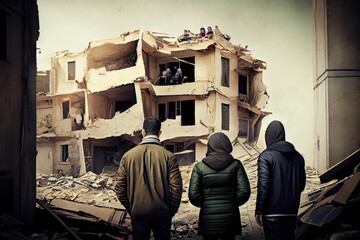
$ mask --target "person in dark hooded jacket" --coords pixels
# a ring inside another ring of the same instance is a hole
[[[249,199],[250,193],[250,186],[247,175],[241,162],[233,158],[231,154],[232,150],[231,142],[225,134],[219,132],[211,135],[208,141],[206,157],[200,162],[195,165],[191,175],[189,189],[189,199],[192,204],[201,208],[199,217],[198,234],[203,235],[203,240],[214,239],[235,239],[235,235],[241,235],[241,223],[240,219],[239,206],[243,204]]]
[[[279,121],[273,121],[268,126],[265,133],[265,139],[267,148],[260,155],[258,161],[258,184],[256,206],[255,215],[257,223],[264,228],[265,238],[267,240],[271,239],[282,240],[295,239],[296,219],[300,201],[300,193],[304,190],[306,178],[305,176],[304,159],[291,143],[285,141],[285,130],[283,124]]]

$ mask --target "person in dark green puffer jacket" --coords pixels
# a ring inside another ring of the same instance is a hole
[[[203,240],[218,239],[234,240],[236,235],[241,235],[241,224],[239,207],[249,199],[250,195],[250,186],[247,175],[241,162],[233,158],[231,154],[232,150],[232,146],[230,140],[225,134],[219,132],[211,135],[208,141],[206,157],[200,162],[195,165],[191,175],[189,189],[189,199],[192,204],[201,208],[200,212],[198,228],[198,234],[203,235]]]

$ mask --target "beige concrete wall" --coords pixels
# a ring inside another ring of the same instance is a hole
[[[149,71],[149,76],[148,76],[152,83],[155,84],[155,83],[158,79],[160,71],[159,69],[159,65],[158,58],[155,57],[150,55],[149,58],[149,67],[148,65]]]
[[[206,156],[207,147],[206,144],[200,143],[202,142],[197,142],[195,146],[195,153],[196,151],[195,161],[199,162],[200,161]]]
[[[94,120],[100,118],[108,119],[110,116],[109,117],[110,109],[110,103],[109,99],[105,96],[100,94],[88,94],[88,101],[89,115],[90,119]]]
[[[329,163],[331,167],[355,151],[360,148],[360,115],[358,108],[360,101],[360,75],[359,77],[347,78],[343,78],[341,77],[333,79],[329,79],[329,86],[328,90],[329,100]]]
[[[215,128],[215,132],[222,132],[226,134],[229,138],[231,142],[237,138],[239,121],[238,112],[237,101],[231,100],[228,98],[218,93],[216,93],[216,101]],[[223,130],[221,129],[222,121],[222,103],[230,105],[229,114],[230,115],[229,120],[229,130]]]
[[[105,138],[115,136],[120,136],[124,134],[132,135],[134,131],[142,129],[143,119],[143,111],[140,104],[135,104],[128,109],[124,112],[115,114],[115,116],[111,119],[97,119],[85,130],[79,132],[79,136],[83,139],[94,138]]]
[[[234,71],[237,69],[237,58],[234,54],[226,52],[223,52],[217,49],[216,49],[214,57],[215,65],[214,67],[215,71],[215,87],[221,91],[221,93],[222,93],[228,97],[237,97],[238,95],[238,73]],[[225,87],[221,85],[221,76],[222,72],[221,61],[221,57],[224,57],[229,59],[229,74],[230,72],[229,81],[229,87]]]
[[[55,148],[53,143],[37,143],[37,147],[36,166],[36,170],[44,174],[52,174],[53,172],[53,156],[54,150]]]
[[[75,130],[73,124],[74,126],[74,120],[79,117],[79,106],[81,105],[85,105],[83,96],[82,98],[76,95],[66,95],[64,96],[55,96],[53,99],[53,115],[52,113],[53,126],[56,134],[60,134],[61,135],[65,134],[69,134],[70,131]],[[62,103],[66,101],[70,101],[70,107],[69,112],[70,118],[63,119],[62,104]]]
[[[214,121],[214,118],[212,114],[211,115],[211,110],[208,104],[212,99],[206,99],[204,100],[196,100],[195,103],[195,124],[198,125],[202,123],[200,122],[204,122],[204,119],[212,118]],[[213,124],[209,125],[212,126],[213,126]],[[208,125],[210,124],[205,124]]]
[[[61,94],[70,93],[74,92],[78,90],[78,85],[75,81],[82,82],[85,76],[86,64],[86,60],[85,55],[84,53],[80,53],[78,54],[66,54],[65,56],[57,58],[56,71],[56,81],[55,94]],[[75,61],[75,80],[73,81],[69,81],[68,78],[67,65],[69,61]]]
[[[86,72],[87,88],[92,92],[98,92],[106,90],[115,87],[127,84],[132,83],[137,79],[141,79],[141,78],[145,79],[146,76],[145,71],[145,66],[143,58],[142,49],[142,41],[138,41],[136,49],[137,58],[135,66],[130,67],[118,70],[107,71],[105,67],[101,67],[97,69],[90,69]],[[113,40],[116,41],[121,40],[118,38]],[[133,40],[132,38],[127,40]]]
[[[55,143],[53,159],[54,173],[58,173],[59,170],[62,170],[64,175],[69,175],[73,174],[76,170],[78,168],[80,168],[79,164],[79,149],[77,141],[77,139],[68,139],[70,140],[59,141]],[[61,162],[61,145],[69,145],[68,149],[69,155],[69,159],[65,162]]]
[[[195,65],[196,63],[195,70],[195,81],[201,81],[203,80],[214,81],[215,77],[215,56],[214,51],[207,51],[204,53],[199,53],[195,55]]]
[[[36,114],[37,123],[37,127],[42,126],[40,125],[46,123],[46,116],[49,114],[53,115],[52,114],[52,108],[46,108],[42,109],[37,109]]]

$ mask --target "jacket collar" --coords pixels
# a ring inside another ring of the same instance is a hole
[[[156,135],[146,135],[142,140],[140,144],[140,145],[143,144],[157,144],[161,145],[161,143],[159,137]]]

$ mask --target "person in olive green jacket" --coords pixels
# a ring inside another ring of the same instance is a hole
[[[150,239],[150,232],[152,231],[156,240],[165,240],[170,239],[170,235],[171,219],[177,211],[180,204],[182,191],[182,181],[177,160],[172,153],[166,150],[161,144],[159,138],[160,134],[161,122],[157,119],[153,117],[149,117],[144,120],[142,134],[144,137],[142,141],[139,145],[125,153],[120,163],[118,183],[115,186],[115,191],[119,200],[127,210],[131,217],[134,240],[143,240]]]
[[[234,240],[237,235],[241,235],[241,226],[239,206],[245,203],[250,198],[250,186],[247,175],[241,162],[233,158],[231,154],[232,150],[232,146],[230,140],[225,134],[219,132],[211,135],[208,141],[206,157],[200,162],[195,165],[191,175],[189,189],[189,199],[192,204],[201,208],[200,212],[198,228],[198,234],[203,235],[203,240],[218,239]]]

